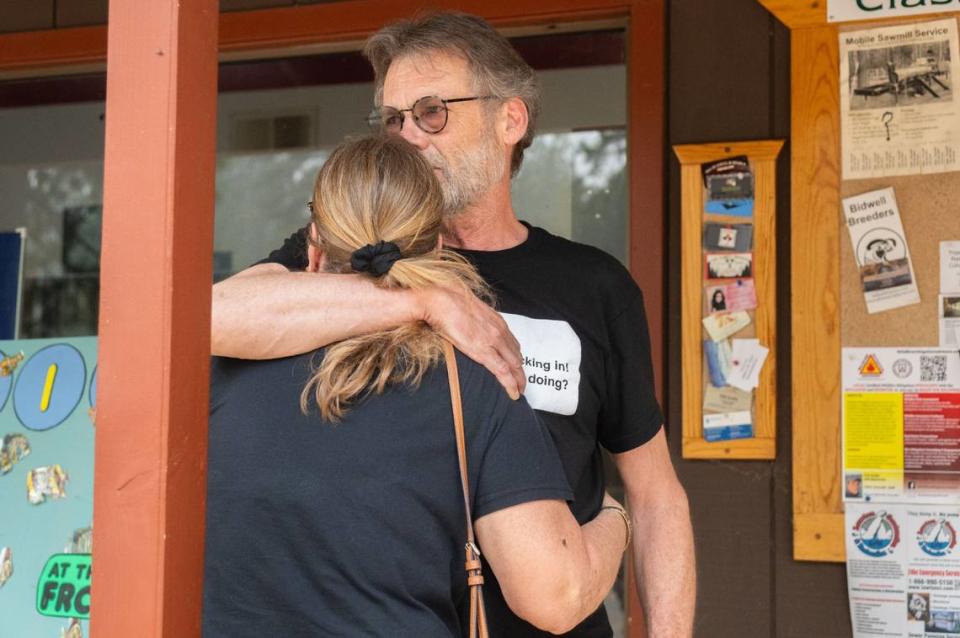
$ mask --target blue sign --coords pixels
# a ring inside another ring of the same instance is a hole
[[[23,235],[19,232],[2,232],[0,236],[0,339],[12,339],[16,337],[20,295],[23,242]]]

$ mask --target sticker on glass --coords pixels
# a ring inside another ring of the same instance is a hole
[[[27,474],[27,489],[29,502],[34,505],[43,503],[48,498],[62,498],[66,496],[65,490],[68,476],[59,465],[35,468]]]
[[[0,474],[8,474],[18,462],[30,454],[31,449],[28,440],[23,434],[8,434],[3,437],[2,444],[0,448]]]

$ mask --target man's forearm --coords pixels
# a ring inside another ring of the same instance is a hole
[[[686,638],[691,637],[696,597],[696,579],[693,537],[686,495],[681,488],[669,498],[659,500],[654,509],[630,508],[634,529],[633,550],[636,584],[644,611],[649,638]]]
[[[597,609],[602,603],[614,585],[622,563],[624,547],[627,536],[626,526],[622,516],[615,512],[603,509],[598,516],[581,528],[589,562],[588,574],[584,578],[584,589],[582,593],[584,617]]]
[[[357,276],[300,272],[290,272],[278,265],[260,265],[214,285],[211,327],[213,355],[252,359],[274,358],[299,354],[351,337],[391,328],[418,318],[415,300],[411,292],[385,290]]]

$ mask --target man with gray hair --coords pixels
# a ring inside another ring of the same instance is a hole
[[[364,52],[375,69],[375,122],[389,134],[402,136],[431,162],[441,183],[446,211],[443,243],[471,261],[496,292],[500,314],[461,293],[438,288],[424,292],[383,290],[352,276],[306,273],[305,233],[297,232],[268,259],[214,286],[213,354],[247,358],[273,358],[301,353],[342,339],[414,321],[426,321],[448,337],[460,350],[492,371],[514,399],[522,392],[552,433],[576,499],[570,506],[581,525],[598,514],[605,490],[601,446],[611,453],[624,482],[633,530],[633,564],[650,637],[691,636],[695,591],[693,540],[686,495],[674,472],[654,391],[648,332],[641,291],[621,264],[598,249],[571,242],[517,220],[509,188],[533,136],[541,98],[536,75],[502,36],[480,18],[457,13],[434,13],[388,25],[368,39]],[[547,635],[511,613],[494,579],[488,577],[486,600],[492,635],[512,638]],[[566,636],[612,636],[603,606]],[[303,298],[315,300],[305,312]]]

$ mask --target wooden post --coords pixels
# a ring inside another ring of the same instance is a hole
[[[94,525],[96,539],[93,570],[91,634],[100,638],[155,637],[186,638],[200,636],[208,396],[209,332],[215,156],[218,3],[214,0],[111,1],[109,23],[99,359],[99,394],[95,456]]]
[[[627,45],[628,103],[629,235],[629,257],[631,273],[643,291],[649,329],[657,398],[665,409],[666,367],[664,363],[666,312],[665,298],[666,234],[664,186],[665,159],[663,146],[665,113],[665,9],[663,0],[632,0]]]
[[[629,260],[631,274],[643,291],[650,340],[656,395],[665,412],[667,407],[665,352],[666,305],[665,300],[666,236],[664,184],[665,159],[664,155],[666,70],[666,10],[664,0],[631,0],[627,43],[629,214]],[[637,588],[631,548],[626,557],[625,613],[628,619],[628,638],[645,638],[648,634],[644,613]]]

